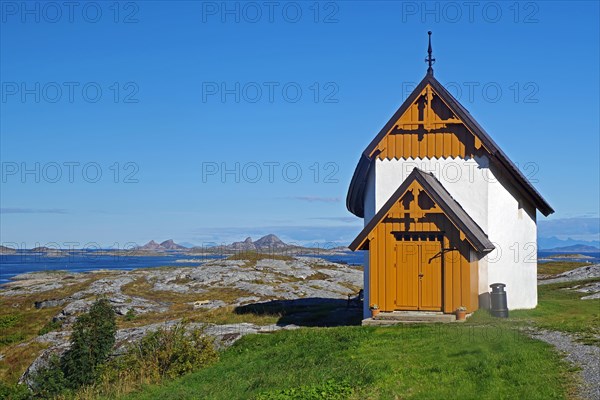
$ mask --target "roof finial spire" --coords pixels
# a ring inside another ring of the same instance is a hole
[[[428,64],[427,74],[432,75],[433,75],[433,70],[432,65],[436,62],[435,58],[432,58],[432,53],[431,38],[432,32],[428,31],[429,40],[428,51],[428,56],[425,60]]]

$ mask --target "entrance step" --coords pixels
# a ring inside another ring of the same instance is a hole
[[[364,319],[361,325],[380,326],[413,323],[446,323],[455,322],[456,318],[454,314],[445,314],[441,312],[402,311],[396,311],[392,312],[380,312],[376,317]]]

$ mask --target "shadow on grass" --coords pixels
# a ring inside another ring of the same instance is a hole
[[[235,314],[253,314],[259,316],[278,316],[277,325],[283,326],[292,324],[300,326],[313,327],[332,327],[337,326],[360,325],[362,318],[362,308],[353,303],[349,305],[347,300],[343,299],[329,298],[317,298],[315,297],[290,300],[275,300],[239,306],[234,309]]]

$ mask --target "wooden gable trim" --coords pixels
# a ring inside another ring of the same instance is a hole
[[[396,112],[384,126],[377,135],[370,143],[363,153],[371,159],[378,145],[391,131],[397,124],[400,119],[413,104],[422,96],[427,93],[427,86],[431,87],[439,99],[452,111],[459,117],[455,120],[448,121],[448,123],[459,123],[465,126],[470,133],[479,140],[491,156],[498,150],[492,141],[485,137],[481,138],[477,133],[483,130],[476,122],[469,117],[465,117],[463,111],[467,112],[461,105],[459,108],[460,103],[453,101],[451,94],[431,75],[426,75],[425,77],[407,98]],[[424,122],[416,122],[412,124],[421,124]]]
[[[494,245],[487,239],[487,235],[481,229],[451,197],[443,188],[441,184],[431,176],[439,186],[439,189],[427,182],[427,174],[415,167],[410,174],[377,213],[368,223],[349,246],[352,251],[365,249],[366,243],[372,239],[371,235],[373,231],[383,220],[389,213],[392,208],[405,194],[415,182],[419,184],[423,190],[431,199],[439,210],[432,211],[436,213],[441,211],[448,219],[459,231],[462,239],[463,235],[474,249],[479,252],[487,252],[494,249]],[[446,193],[440,193],[442,189]],[[449,201],[444,198],[450,197]],[[453,201],[453,205],[448,202]],[[457,214],[462,213],[462,217]]]
[[[364,192],[369,169],[376,156],[376,151],[379,143],[391,130],[406,111],[421,95],[427,85],[431,85],[445,105],[457,115],[469,132],[473,133],[476,140],[475,145],[483,147],[492,156],[491,161],[496,162],[512,181],[519,192],[537,208],[543,215],[547,216],[555,212],[549,204],[533,186],[518,168],[496,144],[483,128],[478,124],[470,114],[432,75],[427,74],[370,143],[362,154],[351,181],[346,200],[347,209],[352,213],[360,217],[364,217]]]
[[[400,116],[382,136],[378,142],[374,144],[374,149],[367,155],[371,158],[374,158],[374,152],[382,152],[386,154],[383,158],[401,158],[415,157],[410,155],[410,151],[404,155],[396,154],[398,150],[398,144],[394,145],[394,139],[390,135],[396,135],[395,129],[408,130],[402,134],[421,135],[422,130],[413,126],[419,126],[427,132],[428,140],[436,140],[431,135],[435,136],[443,133],[444,129],[448,129],[450,134],[458,137],[458,133],[449,128],[450,125],[461,125],[473,138],[474,143],[470,153],[460,155],[465,157],[467,154],[474,155],[473,150],[478,150],[483,148],[489,155],[493,155],[492,150],[485,145],[474,130],[460,118],[452,117],[445,119],[441,119],[441,116],[437,116],[433,108],[433,102],[434,98],[439,99],[444,106],[455,116],[458,115],[448,101],[433,87],[431,83],[427,83],[423,89],[404,110]],[[422,97],[426,98],[422,119],[414,118],[402,121]],[[429,158],[440,157],[446,157],[443,155],[437,155],[435,150],[428,150],[426,155],[421,155]],[[469,144],[459,138],[458,139],[465,148]],[[446,156],[456,157],[457,154],[450,153]],[[378,155],[381,160],[383,155]]]

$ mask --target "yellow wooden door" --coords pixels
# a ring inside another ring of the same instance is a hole
[[[420,247],[420,242],[416,241],[398,241],[396,244],[396,261],[397,279],[395,308],[403,310],[417,310],[419,306],[419,269]]]
[[[397,276],[395,308],[401,310],[415,310],[438,311],[442,309],[442,282],[441,259],[441,242],[434,241],[415,240],[417,241],[397,241],[396,246],[396,266]]]
[[[422,310],[438,311],[442,309],[442,294],[441,241],[422,241],[419,246],[420,254],[420,258],[419,262],[420,270],[418,275],[419,279],[419,309]]]

